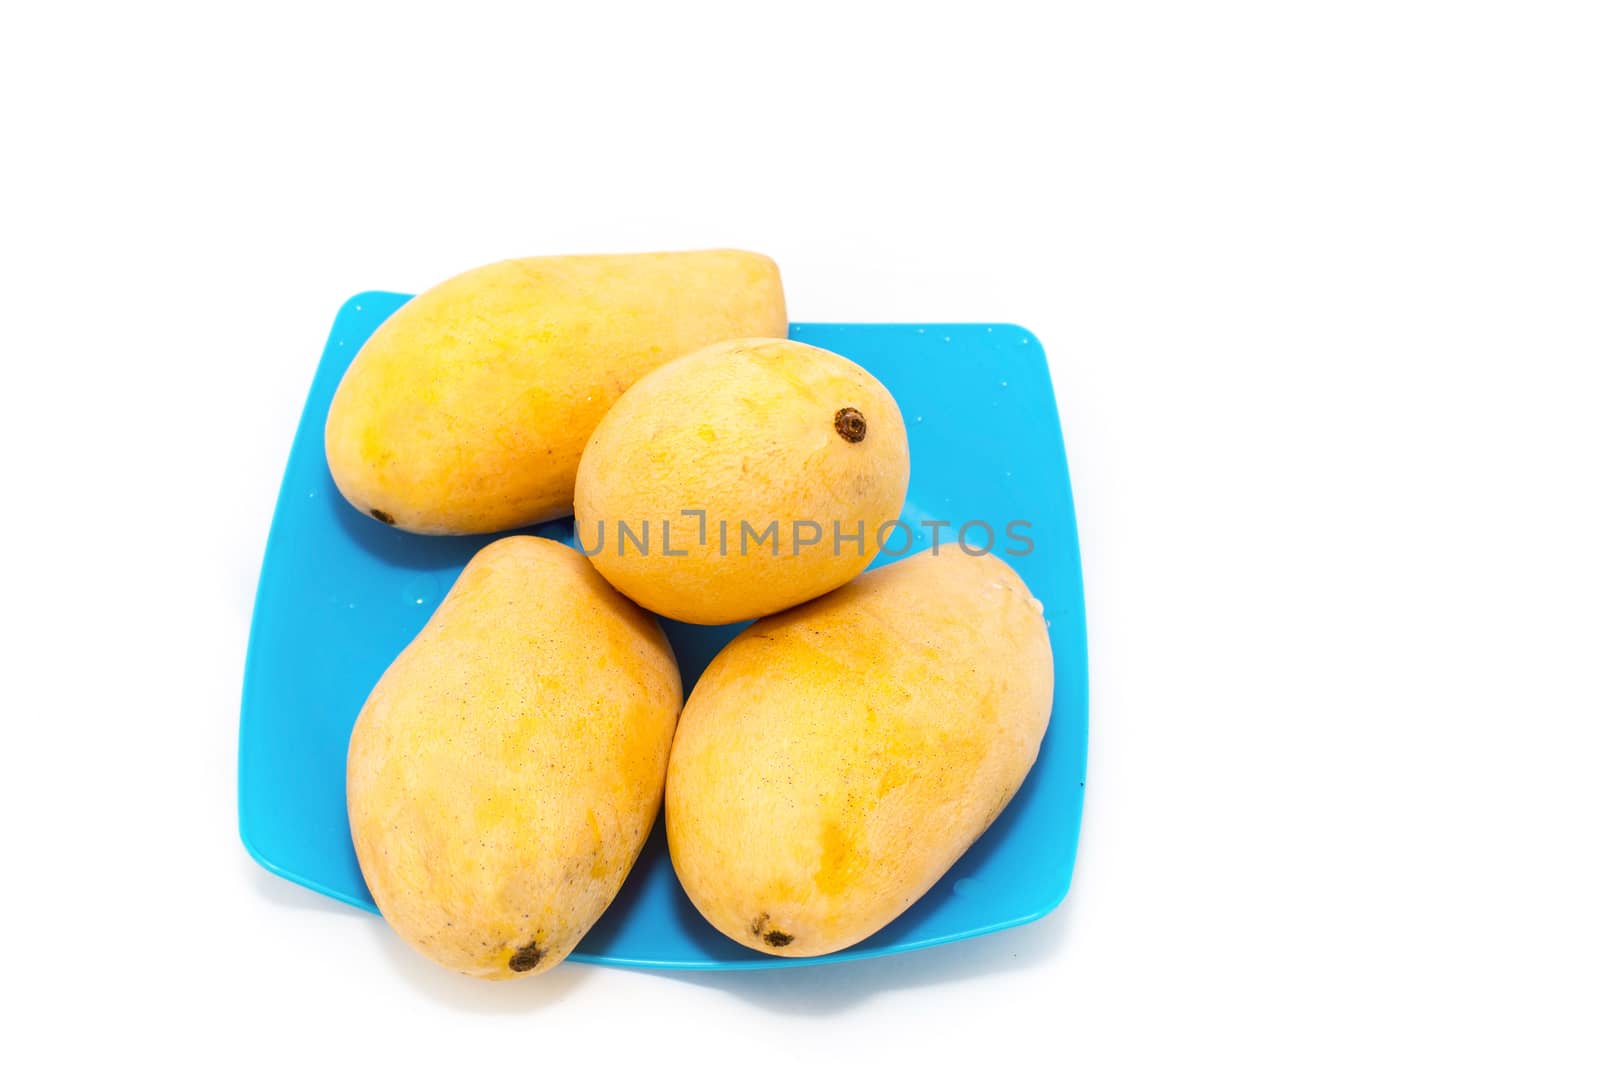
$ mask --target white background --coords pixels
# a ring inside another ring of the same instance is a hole
[[[1031,1060],[1071,1062],[1594,1061],[1600,1054],[1600,681],[1600,31],[1592,4],[1399,2],[917,6],[464,4],[7,6],[0,20],[0,338],[7,609],[3,645],[6,1040],[123,1054],[145,1046],[242,1058],[539,1062]],[[1067,904],[1038,925],[924,953],[814,970],[688,977],[565,966],[542,978],[494,987],[433,969],[373,920],[257,870],[237,842],[234,803],[237,698],[255,580],[286,450],[327,329],[341,300],[366,287],[409,291],[505,255],[748,246],[780,260],[796,320],[1017,320],[1050,351],[1079,508],[1092,650],[1089,788],[1077,877]]]

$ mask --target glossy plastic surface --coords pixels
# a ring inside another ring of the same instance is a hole
[[[929,546],[934,521],[945,551],[964,522],[982,521],[995,529],[997,550],[1022,548],[1007,526],[1033,544],[1027,555],[1004,555],[1046,607],[1057,674],[1053,715],[1038,762],[1005,813],[937,885],[897,921],[854,948],[813,960],[764,956],[726,939],[701,918],[676,883],[659,823],[620,895],[571,959],[624,966],[713,969],[782,967],[882,955],[966,938],[1036,920],[1060,903],[1069,888],[1078,837],[1087,741],[1086,649],[1079,549],[1060,425],[1044,353],[1034,336],[1018,326],[794,324],[791,337],[841,353],[875,374],[898,400],[908,428],[913,473],[902,519],[917,531],[911,551]],[[368,292],[347,302],[337,316],[301,419],[276,508],[255,604],[242,703],[239,762],[239,826],[246,848],[266,869],[321,893],[373,911],[349,838],[344,793],[346,747],[352,723],[381,672],[421,628],[470,556],[493,537],[429,538],[390,529],[348,506],[331,481],[323,453],[323,426],[331,398],[345,368],[372,331],[408,298]],[[697,627],[665,620],[688,691],[705,664],[741,626]],[[527,530],[572,543],[570,519]],[[967,543],[982,546],[982,528],[970,528]],[[905,552],[903,533],[889,547]]]

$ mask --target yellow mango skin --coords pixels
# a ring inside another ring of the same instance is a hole
[[[347,500],[361,512],[414,533],[440,534],[492,533],[570,514],[578,460],[590,433],[615,399],[648,371],[715,341],[751,335],[785,335],[788,326],[778,267],[768,257],[735,249],[675,253],[544,257],[502,261],[454,277],[407,302],[377,329],[348,368],[332,402],[325,430],[326,455],[334,481]]]
[[[835,589],[865,569],[877,552],[879,529],[899,516],[910,475],[904,419],[891,395],[873,376],[843,356],[783,339],[745,339],[717,344],[664,366],[641,379],[602,419],[581,459],[574,508],[582,545],[602,574],[634,601],[664,616],[699,624],[719,624],[770,614]],[[636,534],[649,522],[648,553],[620,535],[621,522]],[[741,542],[744,522],[758,536],[777,520],[777,534],[763,543]],[[818,525],[795,534],[795,520]],[[861,545],[842,538],[863,531]],[[684,510],[705,511],[705,518],[683,515]],[[727,550],[723,551],[722,524],[728,529]],[[842,535],[835,551],[835,522]]]
[[[932,887],[1001,812],[1035,761],[1049,719],[1054,681],[1051,651],[1040,606],[1014,572],[996,556],[972,557],[947,547],[871,571],[828,596],[751,625],[714,659],[687,700],[674,743],[666,790],[666,830],[676,874],[697,909],[717,929],[742,944],[776,956],[816,956],[849,947],[883,928]]]
[[[674,655],[654,619],[620,596],[572,548],[541,538],[520,536],[496,540],[475,555],[425,628],[385,672],[360,713],[350,741],[347,778],[348,814],[359,865],[380,911],[401,938],[442,966],[480,978],[505,979],[547,970],[567,956],[614,898],[638,855],[659,809],[670,744],[683,695]]]

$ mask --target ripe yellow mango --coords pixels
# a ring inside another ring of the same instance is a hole
[[[662,615],[692,623],[717,624],[770,614],[835,589],[864,570],[881,546],[880,535],[900,514],[910,473],[905,425],[894,399],[873,376],[845,358],[812,346],[781,339],[745,339],[712,345],[647,374],[615,404],[598,425],[579,464],[575,500],[579,545],[609,581],[636,602]]]
[[[666,791],[667,833],[674,867],[689,897],[710,924],[740,943],[775,955],[812,956],[844,949],[881,929],[927,891],[1001,813],[1035,761],[1050,715],[1053,679],[1051,650],[1040,606],[1011,568],[995,556],[973,557],[947,547],[872,571],[825,597],[756,623],[734,639],[710,664],[684,707],[673,747]]]
[[[383,916],[403,939],[439,964],[477,977],[503,979],[548,969],[567,956],[611,902],[638,856],[659,808],[671,739],[683,696],[674,655],[654,619],[619,595],[572,548],[541,538],[518,536],[493,542],[475,555],[427,625],[382,676],[359,715],[350,742],[346,783],[350,826],[362,873]]]
[[[742,250],[527,258],[494,263],[452,278],[409,301],[377,329],[347,370],[332,402],[325,430],[326,455],[334,481],[351,505],[380,521],[422,534],[463,534],[506,530],[571,513],[574,480],[582,448],[602,415],[622,393],[649,370],[712,342],[749,335],[783,335],[788,327],[778,267],[767,257]]]

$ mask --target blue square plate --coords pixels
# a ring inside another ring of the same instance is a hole
[[[1038,919],[1062,901],[1070,883],[1081,816],[1087,721],[1086,645],[1079,551],[1060,425],[1044,353],[1034,336],[1018,326],[795,324],[790,336],[845,355],[876,375],[896,397],[908,426],[913,472],[902,518],[917,531],[912,550],[930,546],[931,521],[949,520],[938,534],[946,545],[962,523],[981,519],[997,531],[999,548],[1020,546],[1005,536],[1007,522],[1026,521],[1031,553],[1006,557],[1046,607],[1057,673],[1053,716],[1037,765],[1002,816],[929,893],[889,927],[849,950],[815,959],[774,958],[724,938],[699,916],[675,880],[659,823],[616,901],[571,956],[574,960],[637,967],[720,969],[779,967],[875,956],[959,940]],[[333,393],[349,362],[375,328],[409,298],[403,295],[367,292],[348,301],[337,316],[297,431],[270,533],[254,610],[243,692],[239,765],[240,834],[249,853],[268,870],[328,896],[374,911],[349,839],[344,792],[346,749],[353,720],[382,671],[422,627],[469,557],[493,537],[426,538],[386,527],[355,511],[338,495],[324,459],[323,427]],[[689,690],[703,668],[741,626],[699,627],[663,620]],[[569,519],[528,531],[572,543]],[[968,544],[983,543],[975,526]]]

